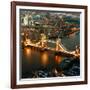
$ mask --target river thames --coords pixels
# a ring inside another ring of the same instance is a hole
[[[42,78],[51,77],[55,77],[59,76],[57,77],[72,76],[79,76],[80,74],[80,60],[76,58],[72,57],[67,57],[60,55],[56,55],[52,52],[48,51],[44,51],[46,50],[42,51],[38,50],[33,47],[34,48],[28,47],[24,47],[26,48],[21,48],[20,51],[20,58],[21,62],[20,60],[21,64],[20,66],[21,68],[21,78],[39,78],[37,77]],[[75,35],[66,37],[64,37],[61,39],[62,43],[67,50],[71,51],[75,50],[75,46],[80,44],[79,41],[80,41],[79,39],[80,35],[78,34],[81,32],[76,32]],[[51,43],[50,46],[53,46]]]

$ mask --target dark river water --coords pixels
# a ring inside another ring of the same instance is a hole
[[[35,78],[39,77],[43,78],[48,77],[66,76],[75,76],[80,75],[80,60],[74,59],[76,58],[68,57],[70,58],[59,55],[55,55],[53,52],[47,51],[41,51],[34,48],[28,47],[24,47],[26,48],[21,49],[23,48],[20,49],[20,54],[21,66],[20,64],[21,70],[21,78]],[[79,35],[80,37],[79,33],[76,33],[75,35],[62,38],[62,43],[66,49],[71,51],[74,50],[75,50],[75,46],[78,45],[79,45]]]

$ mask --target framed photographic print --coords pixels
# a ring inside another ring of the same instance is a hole
[[[54,86],[73,85],[82,84],[87,84],[87,6],[77,5],[54,4],[48,3],[42,3],[22,2],[17,2],[13,1],[12,3],[11,1],[11,88],[26,88],[33,87]]]

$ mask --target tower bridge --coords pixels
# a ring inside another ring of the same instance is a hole
[[[35,44],[30,41],[30,39],[28,39],[24,42],[24,46],[27,47],[27,46],[32,48],[32,47],[37,49],[41,51],[43,51],[47,50],[48,51],[53,52],[58,55],[61,55],[69,57],[76,57],[80,58],[80,51],[77,47],[76,50],[72,51],[67,51],[62,44],[60,39],[57,39],[56,42],[51,40],[47,40],[44,38],[39,41],[40,42],[35,43]],[[55,48],[52,48],[47,45],[48,42],[53,44],[54,43],[55,44]]]

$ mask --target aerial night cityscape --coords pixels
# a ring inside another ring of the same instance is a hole
[[[50,11],[40,10],[24,9],[20,9],[20,49],[20,58],[21,66],[20,64],[21,71],[20,76],[21,74],[21,78],[42,78],[59,77],[76,76],[80,76],[80,13],[78,12],[74,12]]]

